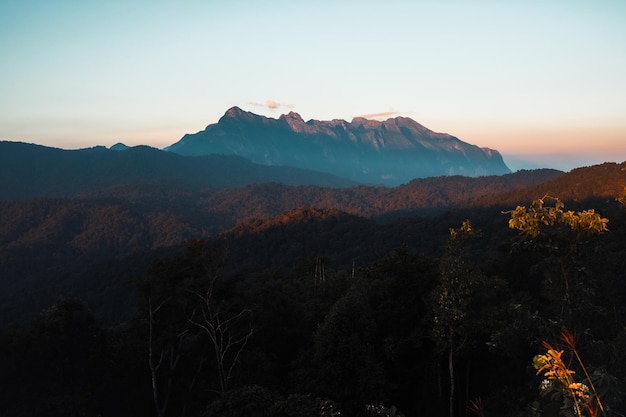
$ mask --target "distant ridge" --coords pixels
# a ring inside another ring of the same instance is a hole
[[[120,142],[121,143],[117,143],[109,148],[110,150],[114,150],[121,151],[129,149],[129,146],[126,145]]]
[[[327,174],[290,167],[264,166],[252,163],[240,157],[215,155],[198,157],[186,157],[146,146],[126,147],[115,145],[113,150],[101,146],[78,150],[65,150],[18,142],[0,141],[0,201],[38,197],[69,197],[91,190],[137,184],[158,184],[190,189],[210,188],[215,189],[233,188],[255,183],[280,182],[291,185],[317,185],[331,187],[349,187],[356,183]]]
[[[434,132],[409,118],[403,117],[391,118],[381,122],[358,117],[349,122],[337,119],[328,121],[309,120],[305,122],[299,114],[292,112],[282,115],[277,119],[269,118],[245,111],[237,107],[231,107],[218,122],[195,134],[188,134],[165,150],[183,155],[206,155],[211,154],[238,155],[260,164],[292,166],[326,172],[355,181],[373,184],[396,185],[418,178],[453,175],[470,176],[501,175],[511,172],[498,151],[469,144],[451,135]]]

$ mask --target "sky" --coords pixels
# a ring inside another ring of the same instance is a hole
[[[173,1],[113,0],[0,0],[0,140],[20,141],[68,149],[119,143],[164,147],[215,122],[232,106],[273,118],[294,110],[306,120],[346,119],[363,116],[380,120],[398,116],[410,117],[430,129],[450,134],[472,144],[499,150],[512,169],[546,167],[566,170],[607,161],[626,161],[626,0],[509,1],[503,0],[376,1],[184,0]]]

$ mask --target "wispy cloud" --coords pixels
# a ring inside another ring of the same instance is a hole
[[[396,111],[386,111],[388,112],[383,112],[366,114],[358,116],[355,117],[358,117],[368,119],[378,119],[382,118],[389,117],[400,114],[400,112]]]
[[[265,107],[271,111],[276,110],[282,108],[292,109],[295,108],[295,104],[283,104],[271,99],[269,99],[264,102],[266,103],[253,102],[249,102],[248,104],[259,107]]]

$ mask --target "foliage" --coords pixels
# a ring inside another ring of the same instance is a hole
[[[465,220],[459,229],[450,229],[450,237],[445,255],[441,265],[440,283],[435,290],[436,305],[434,311],[434,329],[436,339],[447,345],[455,340],[461,343],[466,337],[462,334],[463,329],[467,329],[467,312],[476,283],[477,274],[462,256],[463,244],[466,240],[471,239],[475,234],[470,222]],[[454,346],[448,348],[456,349]]]
[[[237,417],[241,416],[260,417],[270,417],[269,411],[274,401],[272,394],[260,386],[245,386],[238,389],[226,392],[217,400],[211,403],[203,415],[209,417]]]
[[[3,416],[60,415],[142,416],[255,415],[295,416],[332,415],[442,415],[468,412],[507,417],[529,416],[536,392],[528,386],[532,370],[528,360],[536,351],[535,340],[553,340],[554,331],[563,325],[580,330],[581,344],[574,349],[563,340],[542,351],[542,367],[558,357],[576,383],[587,385],[590,398],[600,397],[607,416],[622,410],[626,376],[623,353],[626,348],[626,285],[622,277],[626,266],[626,212],[610,186],[578,195],[599,195],[597,200],[564,199],[571,212],[548,198],[518,214],[539,220],[536,235],[509,228],[501,210],[546,194],[546,188],[518,189],[515,194],[491,194],[492,187],[506,189],[509,179],[485,178],[478,181],[458,178],[417,181],[395,189],[364,187],[346,190],[260,185],[230,193],[204,191],[200,202],[192,192],[156,187],[144,195],[133,187],[116,201],[113,192],[101,200],[48,200],[0,204],[1,214],[10,220],[0,223],[0,261],[0,313],[12,311],[20,294],[38,314],[0,330],[0,412]],[[613,165],[571,173],[579,183],[551,182],[551,190],[583,188],[602,183],[586,174],[606,174]],[[195,225],[190,233],[200,239],[155,251],[159,227],[170,245],[185,239],[183,224]],[[478,204],[472,207],[416,216],[413,208],[429,197],[431,208]],[[222,385],[215,341],[230,336],[235,345],[225,350]],[[570,396],[557,379],[550,380],[560,408]],[[383,222],[345,213],[389,213]],[[233,230],[217,235],[215,224],[234,224],[235,219],[243,220]],[[493,199],[488,209],[471,198],[476,191]],[[533,174],[538,184],[543,174],[528,172],[515,177],[521,187]],[[596,233],[604,225],[600,212],[611,219],[611,233]],[[61,289],[79,296],[50,303]],[[548,416],[551,396],[539,398],[543,413]],[[137,284],[123,294],[121,285],[132,276]],[[243,213],[252,212],[260,216],[247,222]],[[28,316],[16,309],[11,318]],[[585,388],[574,385],[579,399]],[[454,180],[465,190],[454,192]],[[125,312],[110,316],[102,311]],[[456,388],[449,403],[450,387]]]
[[[455,367],[455,357],[462,352],[473,350],[488,326],[484,322],[483,311],[487,310],[489,306],[497,303],[493,291],[501,284],[495,279],[490,282],[481,271],[472,266],[467,259],[468,242],[481,234],[472,228],[470,220],[465,220],[458,229],[450,228],[450,236],[446,248],[446,252],[441,261],[439,281],[432,294],[433,302],[433,319],[432,334],[441,354],[447,356],[447,363],[449,382],[449,395],[448,400],[450,417],[455,416],[455,404],[457,393],[457,371]],[[491,319],[495,320],[496,316],[492,314]],[[495,310],[489,310],[493,314]]]
[[[338,410],[336,404],[327,399],[305,395],[292,394],[286,397],[274,393],[258,385],[246,386],[226,392],[223,396],[209,405],[203,415],[209,417],[237,417],[241,416],[260,417],[339,417],[343,415]]]
[[[623,193],[622,193],[615,199],[619,202],[626,208],[626,187],[624,187],[624,189]]]
[[[591,234],[595,234],[607,231],[607,227],[608,219],[601,217],[594,209],[584,210],[580,212],[567,211],[563,211],[564,203],[558,199],[555,199],[555,207],[544,207],[544,201],[547,197],[532,201],[531,207],[519,206],[511,212],[511,216],[509,223],[509,228],[520,230],[531,237],[535,237],[541,233],[542,229],[551,226],[562,224],[567,226],[573,230]]]
[[[579,383],[575,378],[576,372],[569,367],[562,358],[564,351],[553,347],[547,342],[542,343],[546,353],[537,355],[533,359],[533,365],[537,371],[537,375],[542,375],[545,379],[541,382],[540,391],[542,396],[549,398],[550,403],[544,404],[543,408],[556,409],[552,405],[555,400],[559,406],[559,415],[574,417],[594,417],[602,413],[603,417],[607,415],[601,399],[596,390],[594,383],[576,349],[574,336],[568,330],[562,330],[561,339],[575,357],[586,378]]]
[[[607,231],[608,220],[592,209],[575,212],[570,210],[564,211],[564,203],[557,198],[551,198],[556,202],[553,207],[544,206],[545,197],[533,201],[529,208],[521,206],[510,212],[509,228],[520,230],[522,234],[517,249],[517,256],[529,256],[529,275],[526,279],[538,277],[542,297],[547,301],[541,309],[549,313],[548,320],[555,320],[558,325],[586,325],[603,313],[602,303],[597,295],[599,286],[592,271],[589,267],[590,263],[586,258],[593,258],[598,242],[595,237]]]
[[[123,356],[115,342],[115,336],[104,328],[81,302],[74,298],[64,298],[34,317],[31,321],[10,328],[4,332],[0,332],[0,373],[0,414],[7,416],[92,416],[111,413],[144,415],[149,396],[144,395],[146,385],[142,379],[135,379],[135,372],[141,372],[134,362],[136,358],[130,348],[130,338],[124,338],[125,347]],[[134,404],[127,395],[127,383],[132,386]],[[135,408],[138,401],[141,405],[140,411]]]

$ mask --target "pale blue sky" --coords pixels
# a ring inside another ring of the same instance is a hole
[[[293,109],[306,120],[342,118],[385,113],[379,117],[408,116],[436,131],[447,132],[473,144],[498,149],[501,153],[564,169],[583,164],[626,160],[626,1],[593,0],[585,1],[393,1],[178,1],[86,0],[78,1],[0,0],[0,138],[67,148],[123,143],[164,147],[217,121],[231,105],[274,118]]]

